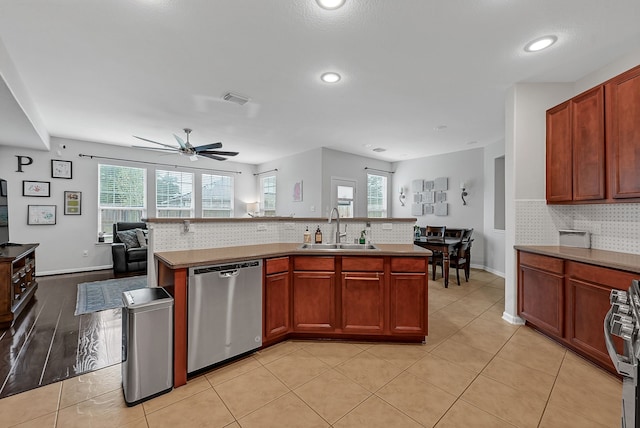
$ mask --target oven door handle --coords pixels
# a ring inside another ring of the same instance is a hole
[[[613,305],[607,313],[604,319],[604,335],[606,347],[614,366],[619,374],[628,377],[634,377],[634,365],[630,363],[628,357],[618,354],[613,341],[609,328],[613,314]]]

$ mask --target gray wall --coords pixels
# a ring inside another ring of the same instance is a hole
[[[495,163],[496,158],[504,156],[505,152],[505,147],[504,140],[492,144],[484,147],[484,178],[485,182],[484,195],[484,251],[485,257],[484,261],[485,269],[501,276],[505,275],[505,231],[497,229],[494,226],[496,217],[505,216],[505,207],[495,204],[496,199],[495,194],[496,182],[502,182],[504,185],[504,172],[501,176],[496,176]]]

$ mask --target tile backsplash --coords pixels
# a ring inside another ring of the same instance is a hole
[[[558,230],[567,229],[585,230],[591,232],[591,248],[635,254],[640,254],[640,204],[632,203],[575,205],[547,205],[545,200],[516,200],[516,227],[515,242],[519,245],[559,245],[559,239]]]

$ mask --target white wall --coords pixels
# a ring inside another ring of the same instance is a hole
[[[38,151],[0,145],[0,176],[8,181],[10,236],[12,242],[25,243],[40,242],[37,252],[37,273],[41,275],[98,269],[110,268],[112,264],[110,245],[97,243],[98,218],[97,213],[98,162],[146,167],[148,171],[148,181],[153,182],[155,166],[135,163],[141,161],[180,165],[187,171],[194,166],[187,158],[174,155],[169,156],[154,152],[75,140],[51,138],[52,151]],[[242,205],[242,210],[235,212],[240,217],[245,216],[243,199],[253,198],[255,194],[254,177],[254,166],[228,162],[196,161],[198,167],[214,168],[242,172],[233,175],[236,191],[235,207]],[[55,225],[47,226],[26,225],[28,205],[57,205],[57,221]],[[63,193],[68,190],[82,192],[82,214],[78,216],[64,216],[63,211]],[[22,197],[22,180],[50,181],[50,197]],[[51,159],[72,160],[72,179],[51,178]],[[17,155],[30,156],[34,163],[23,168],[23,173],[17,172]],[[79,157],[79,153],[132,160],[127,162],[83,158]],[[56,153],[60,144],[66,145],[60,158]],[[153,216],[154,201],[149,201],[149,216]],[[85,249],[88,254],[83,256]]]
[[[315,149],[306,152],[264,163],[259,165],[258,170],[260,172],[278,169],[277,172],[261,174],[257,175],[255,181],[256,188],[259,193],[259,183],[260,177],[276,174],[276,216],[288,216],[293,214],[297,217],[313,217],[321,215],[322,161],[322,149]],[[303,184],[303,197],[301,202],[294,202],[292,197],[294,184],[301,180]],[[256,195],[256,200],[260,195]]]
[[[504,277],[505,273],[505,230],[496,230],[494,226],[495,212],[495,184],[496,180],[495,171],[495,159],[505,155],[505,147],[504,140],[492,144],[484,147],[484,224],[483,228],[484,236],[484,252],[485,256],[484,263],[485,269],[491,272]],[[503,176],[500,180],[504,180]]]
[[[471,264],[481,268],[485,266],[484,220],[485,200],[486,187],[484,169],[484,152],[483,148],[469,150],[399,162],[394,164],[395,171],[393,178],[392,217],[411,217],[411,206],[413,195],[411,191],[411,182],[415,179],[432,180],[438,177],[447,177],[449,186],[447,193],[448,211],[448,216],[436,216],[432,214],[417,217],[417,224],[422,227],[429,225],[443,225],[453,228],[474,228],[474,239]],[[401,185],[408,190],[405,206],[401,206],[397,191]],[[466,184],[469,195],[465,198],[468,204],[464,207],[459,185],[463,180]]]

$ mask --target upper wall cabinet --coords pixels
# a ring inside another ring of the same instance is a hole
[[[606,100],[607,138],[609,173],[610,195],[612,199],[640,198],[640,65],[618,76],[606,83],[605,88]]]
[[[640,65],[547,111],[546,193],[547,203],[609,203],[631,198],[640,198]]]

